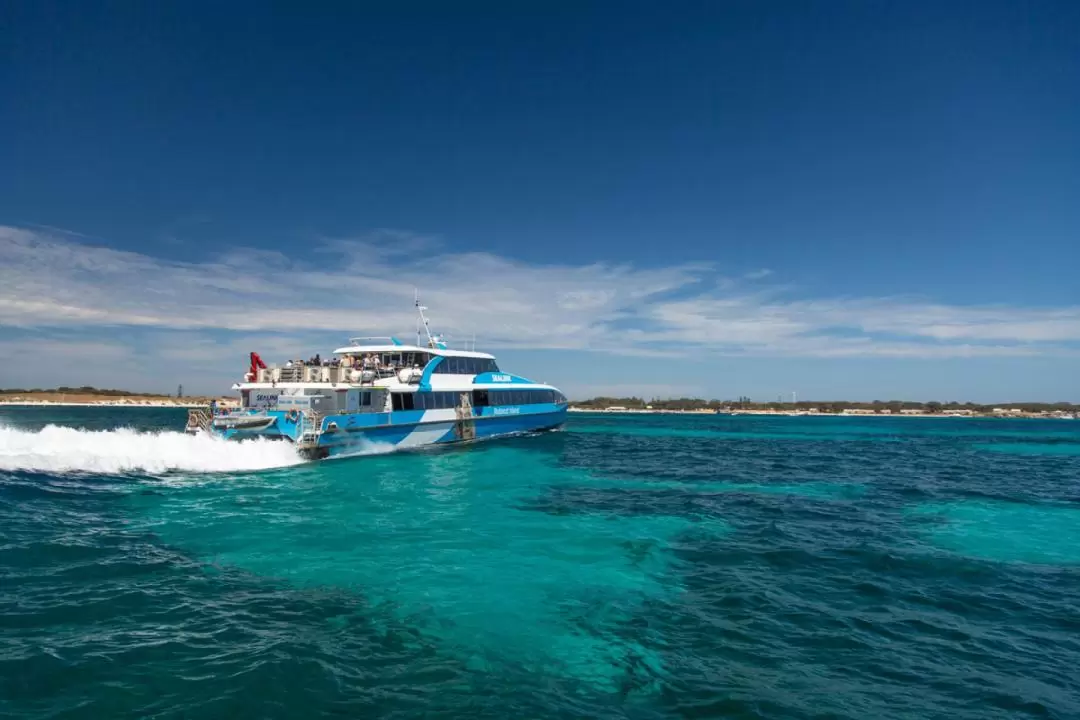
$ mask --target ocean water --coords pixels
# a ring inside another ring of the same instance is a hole
[[[573,415],[560,432],[450,448],[394,453],[373,445],[369,456],[301,464],[284,444],[228,444],[182,435],[183,411],[150,409],[0,408],[0,718],[301,718],[324,717],[551,718],[968,718],[1080,718],[1080,421]]]

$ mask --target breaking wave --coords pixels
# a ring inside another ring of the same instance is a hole
[[[64,473],[80,472],[106,474],[144,473],[154,475],[177,471],[204,472],[208,473],[263,470],[295,465],[303,462],[289,442],[255,439],[238,442],[174,431],[142,432],[125,428],[97,431],[52,425],[35,432],[0,425],[0,470]]]

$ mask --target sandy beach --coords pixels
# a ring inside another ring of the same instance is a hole
[[[41,407],[77,407],[82,406],[119,407],[172,408],[188,408],[205,407],[215,400],[221,406],[226,407],[238,405],[238,400],[234,398],[191,397],[175,398],[152,396],[118,396],[66,393],[22,393],[16,394],[0,395],[0,406]]]

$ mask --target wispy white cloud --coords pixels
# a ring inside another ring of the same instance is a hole
[[[725,278],[710,264],[688,264],[643,268],[624,264],[532,265],[487,253],[447,253],[435,239],[387,229],[358,239],[318,239],[292,255],[257,249],[233,249],[202,263],[182,263],[90,244],[86,238],[50,230],[0,227],[0,326],[19,328],[64,328],[122,326],[173,331],[173,339],[161,348],[189,361],[213,363],[222,345],[205,337],[208,329],[264,334],[267,346],[294,355],[312,353],[298,344],[303,333],[406,334],[414,325],[413,288],[420,287],[436,328],[461,341],[476,335],[484,347],[574,349],[660,357],[686,355],[688,348],[718,354],[835,357],[963,357],[1071,352],[1080,339],[1080,307],[1032,308],[1004,306],[967,307],[903,298],[795,298],[789,289],[761,282],[772,274],[766,270]]]

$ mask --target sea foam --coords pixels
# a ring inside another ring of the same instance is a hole
[[[36,432],[0,425],[0,470],[108,474],[143,473],[155,475],[178,471],[207,473],[263,470],[300,464],[304,461],[287,442],[256,439],[233,442],[202,435],[191,435],[176,431],[144,432],[126,428],[97,431],[49,425]]]

